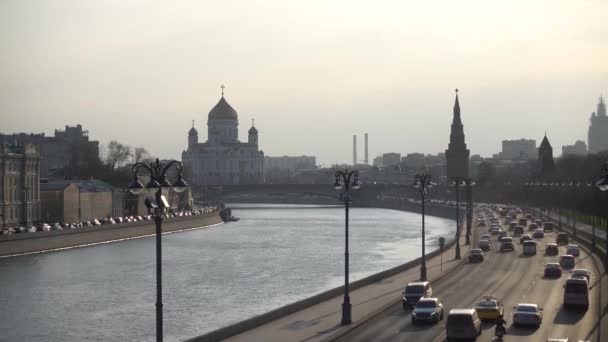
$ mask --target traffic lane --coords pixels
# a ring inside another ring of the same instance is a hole
[[[544,264],[548,262],[557,262],[559,256],[545,256],[539,253],[531,258],[530,267],[535,268],[532,277],[521,278],[519,290],[504,294],[505,316],[508,323],[508,334],[506,340],[544,341],[549,337],[568,337],[575,340],[593,340],[597,332],[595,325],[597,321],[598,287],[592,288],[590,295],[590,306],[588,311],[563,309],[563,285],[570,274],[565,270],[560,278],[543,278]],[[540,328],[530,327],[515,327],[512,323],[512,317],[513,307],[520,303],[534,303],[543,309],[543,320]],[[577,259],[576,268],[586,268],[597,275],[598,270],[591,256],[581,250],[581,254]],[[484,338],[491,338],[493,331],[484,333]],[[560,255],[565,254],[566,247],[560,246]]]
[[[486,288],[494,286],[503,281],[503,277],[511,270],[516,259],[512,254],[497,255],[494,251],[486,254],[486,259],[483,263],[473,264],[466,263],[433,285],[433,296],[438,297],[444,306],[444,318],[452,307],[471,307],[470,302],[487,292]],[[444,321],[441,321],[437,324],[428,324],[412,326],[411,321],[411,311],[403,309],[401,303],[393,306],[373,319],[354,329],[342,337],[338,341],[392,341],[400,339],[409,339],[419,341],[431,341],[444,332],[445,328]],[[505,272],[494,272],[499,269]]]

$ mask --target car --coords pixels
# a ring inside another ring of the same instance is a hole
[[[501,230],[500,228],[496,227],[492,228],[490,230],[491,235],[498,235]]]
[[[479,220],[477,225],[480,227],[485,227],[486,225],[486,224],[484,220]]]
[[[545,255],[551,256],[555,256],[558,255],[559,252],[558,245],[554,243],[547,243],[545,246]]]
[[[536,255],[537,253],[537,245],[535,241],[531,240],[528,240],[523,242],[523,255]]]
[[[501,252],[508,251],[514,251],[515,249],[513,242],[504,242],[500,244],[500,248],[499,248]]]
[[[587,279],[588,282],[590,282],[590,278],[591,272],[586,269],[573,269],[571,272],[570,278],[583,278]]]
[[[500,237],[499,242],[503,243],[501,242],[513,242],[513,238],[509,236],[505,236],[501,238]]]
[[[528,223],[526,218],[520,218],[518,221],[518,225],[525,226],[523,227],[527,226]]]
[[[414,306],[422,298],[426,298],[432,296],[432,288],[430,282],[426,281],[417,281],[408,283],[402,294],[402,304],[404,309]]]
[[[514,307],[513,316],[513,326],[522,325],[531,325],[535,326],[540,327],[542,320],[542,316],[543,309],[538,307],[536,304],[528,303],[521,303]]]
[[[520,244],[523,244],[525,241],[532,240],[532,238],[529,234],[525,234],[520,237]]]
[[[544,238],[544,231],[541,229],[537,229],[533,231],[532,237],[536,239],[537,238]]]
[[[413,325],[419,322],[430,322],[437,323],[441,320],[443,320],[444,312],[442,303],[436,298],[421,298],[416,304],[412,312],[411,317],[411,321]]]
[[[509,236],[508,235],[508,233],[506,231],[502,230],[500,230],[498,234],[498,240],[500,241],[501,238]]]
[[[568,278],[564,286],[563,302],[564,308],[568,308],[572,306],[581,306],[588,310],[589,300],[589,286],[588,282],[586,278]]]
[[[551,222],[544,222],[543,226],[543,230],[546,232],[550,231],[550,232],[554,231],[555,227],[555,225]]]
[[[534,230],[538,229],[538,227],[535,223],[531,223],[528,227],[528,231],[536,231]]]
[[[510,230],[514,230],[517,225],[518,225],[517,222],[513,221],[509,223],[509,225],[508,229]]]
[[[454,308],[456,309],[451,309],[448,315],[446,325],[446,339],[450,341],[454,339],[464,339],[475,340],[482,332],[481,321],[475,309],[471,308],[462,309]]]
[[[574,256],[567,254],[560,256],[559,261],[559,263],[563,269],[564,268],[570,269],[575,267],[575,260]]]
[[[568,243],[568,234],[563,232],[561,232],[557,234],[556,239],[556,243],[559,245],[567,245]]]
[[[569,338],[565,337],[567,338],[553,337],[549,337],[546,342],[569,342]]]
[[[544,267],[544,277],[561,277],[562,273],[561,267],[559,263],[546,263]]]
[[[482,321],[487,320],[496,320],[502,317],[504,313],[504,306],[499,300],[492,296],[484,296],[478,303],[475,308],[477,312],[479,317]]]
[[[475,249],[471,249],[468,260],[470,261],[468,262],[482,262],[484,259],[484,254],[482,250],[483,249],[477,248],[473,248]]]
[[[484,239],[479,241],[479,248],[483,251],[489,251],[491,248],[491,240]]]
[[[517,226],[514,228],[514,232],[513,235],[515,236],[519,236],[523,234],[524,230],[522,226]]]
[[[541,227],[543,225],[543,221],[540,219],[535,219],[534,222],[538,227]]]
[[[480,240],[487,240],[491,241],[491,235],[485,234],[481,236]]]
[[[566,254],[569,254],[574,256],[577,257],[580,255],[580,250],[578,245],[568,245],[566,252]]]

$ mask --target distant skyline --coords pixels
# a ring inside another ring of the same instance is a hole
[[[3,53],[0,57],[0,132],[43,132],[51,136],[54,130],[79,123],[104,145],[114,139],[133,146],[142,146],[162,158],[178,158],[187,145],[187,133],[193,120],[202,140],[207,140],[206,115],[220,98],[220,84],[226,84],[226,99],[239,112],[239,139],[244,142],[253,117],[259,132],[260,148],[268,155],[315,155],[319,164],[348,163],[352,161],[352,134],[359,135],[359,151],[363,151],[363,133],[369,133],[369,160],[385,152],[437,154],[447,149],[455,88],[459,88],[461,113],[467,145],[473,155],[489,156],[500,151],[502,139],[528,138],[541,142],[545,130],[557,156],[562,146],[586,139],[590,114],[595,110],[600,93],[608,94],[608,2],[599,0],[516,0],[501,4],[479,0],[424,3],[413,1],[389,1],[378,4],[362,1],[311,1],[300,3],[274,0],[256,4],[250,1],[182,1],[171,3],[136,0],[77,1],[57,0],[7,0],[0,2],[0,39],[3,43]]]

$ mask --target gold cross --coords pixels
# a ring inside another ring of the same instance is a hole
[[[225,86],[222,84],[220,88],[221,88],[221,92],[222,98],[224,96],[224,92]]]

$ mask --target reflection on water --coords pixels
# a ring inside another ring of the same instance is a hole
[[[344,209],[340,207],[326,208],[311,206],[259,205],[265,210],[233,208],[233,214],[241,218],[238,222],[197,230],[163,236],[163,294],[166,341],[179,341],[233,323],[340,285],[343,281],[344,235]],[[0,341],[153,341],[155,334],[155,241],[153,237],[62,251],[0,259]],[[381,209],[353,208],[350,217],[351,281],[401,264],[420,255],[420,218],[417,214]],[[454,228],[449,220],[427,216],[427,252],[437,248],[436,240],[441,236],[453,236]]]

